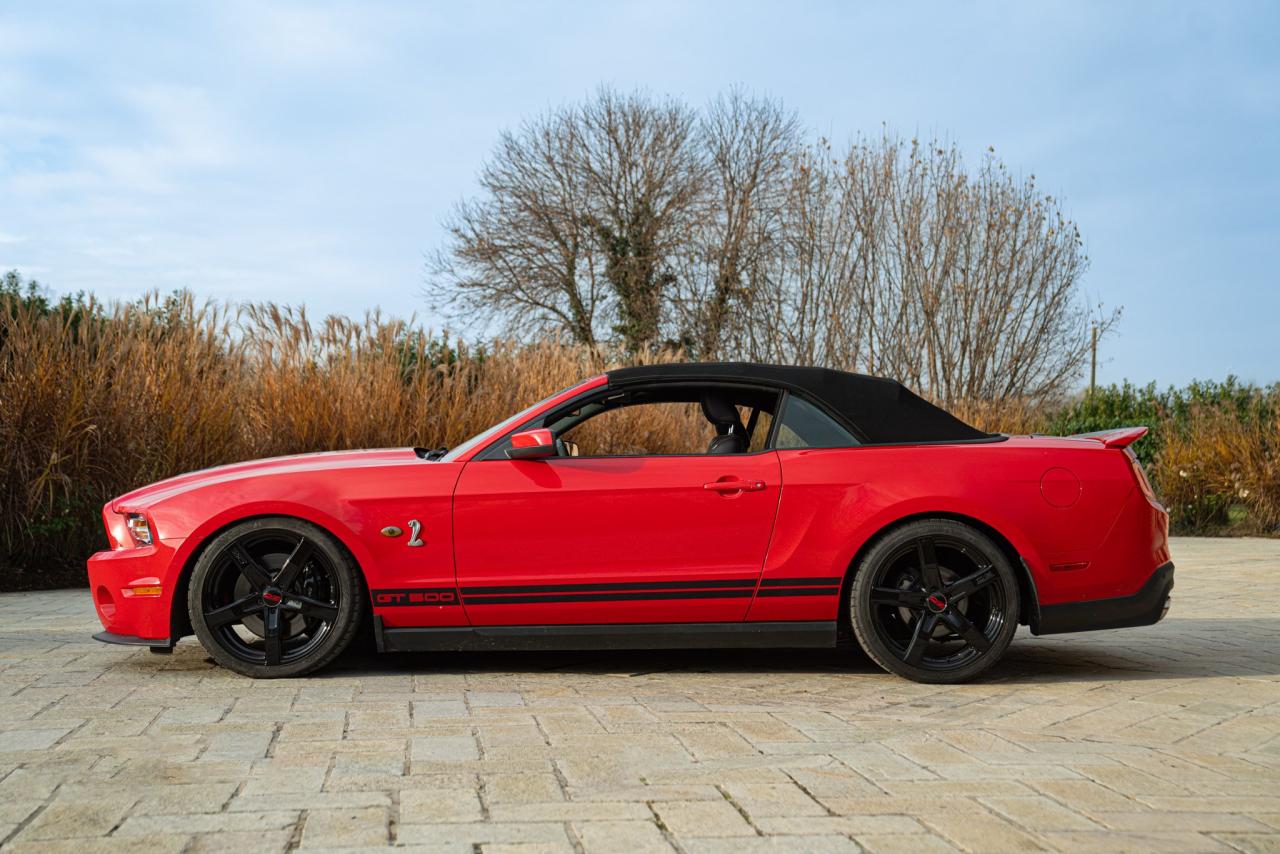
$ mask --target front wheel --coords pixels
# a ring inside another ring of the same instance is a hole
[[[188,605],[192,625],[201,643],[217,663],[231,670],[257,678],[289,677],[308,673],[332,661],[349,645],[359,625],[361,588],[354,563],[330,534],[313,525],[287,516],[249,520],[224,531],[209,544],[196,563],[189,586]]]
[[[1004,654],[1017,629],[1019,613],[1019,587],[1007,557],[986,535],[958,521],[935,519],[912,522],[894,530],[873,546],[858,566],[850,590],[851,619],[856,636],[866,653],[886,670],[917,682],[950,683],[969,680],[988,669]]]

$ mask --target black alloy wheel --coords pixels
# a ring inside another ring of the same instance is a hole
[[[965,524],[951,520],[931,519],[912,522],[892,531],[872,547],[858,567],[851,588],[851,617],[857,639],[868,655],[886,670],[918,682],[945,683],[967,681],[986,670],[1002,657],[1017,629],[1019,613],[1019,587],[1007,557],[986,535]]]
[[[188,606],[192,625],[203,646],[220,665],[243,674],[259,678],[296,676],[328,664],[348,646],[359,625],[361,589],[353,562],[330,534],[309,523],[286,517],[254,519],[237,525],[220,534],[204,550],[196,564],[189,587]]]

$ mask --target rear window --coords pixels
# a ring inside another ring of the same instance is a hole
[[[785,403],[774,446],[779,449],[827,448],[856,446],[860,444],[852,434],[815,406],[804,399],[791,394]]]

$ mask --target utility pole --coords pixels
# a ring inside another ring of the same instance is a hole
[[[1089,391],[1091,397],[1096,389],[1097,348],[1098,334],[1097,324],[1091,325],[1091,358],[1090,381]]]

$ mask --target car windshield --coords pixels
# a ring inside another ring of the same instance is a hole
[[[484,444],[517,424],[528,417],[531,413],[552,399],[575,387],[576,384],[560,390],[540,400],[510,417],[455,446],[442,456],[437,459],[442,462],[450,462],[478,446]]]

